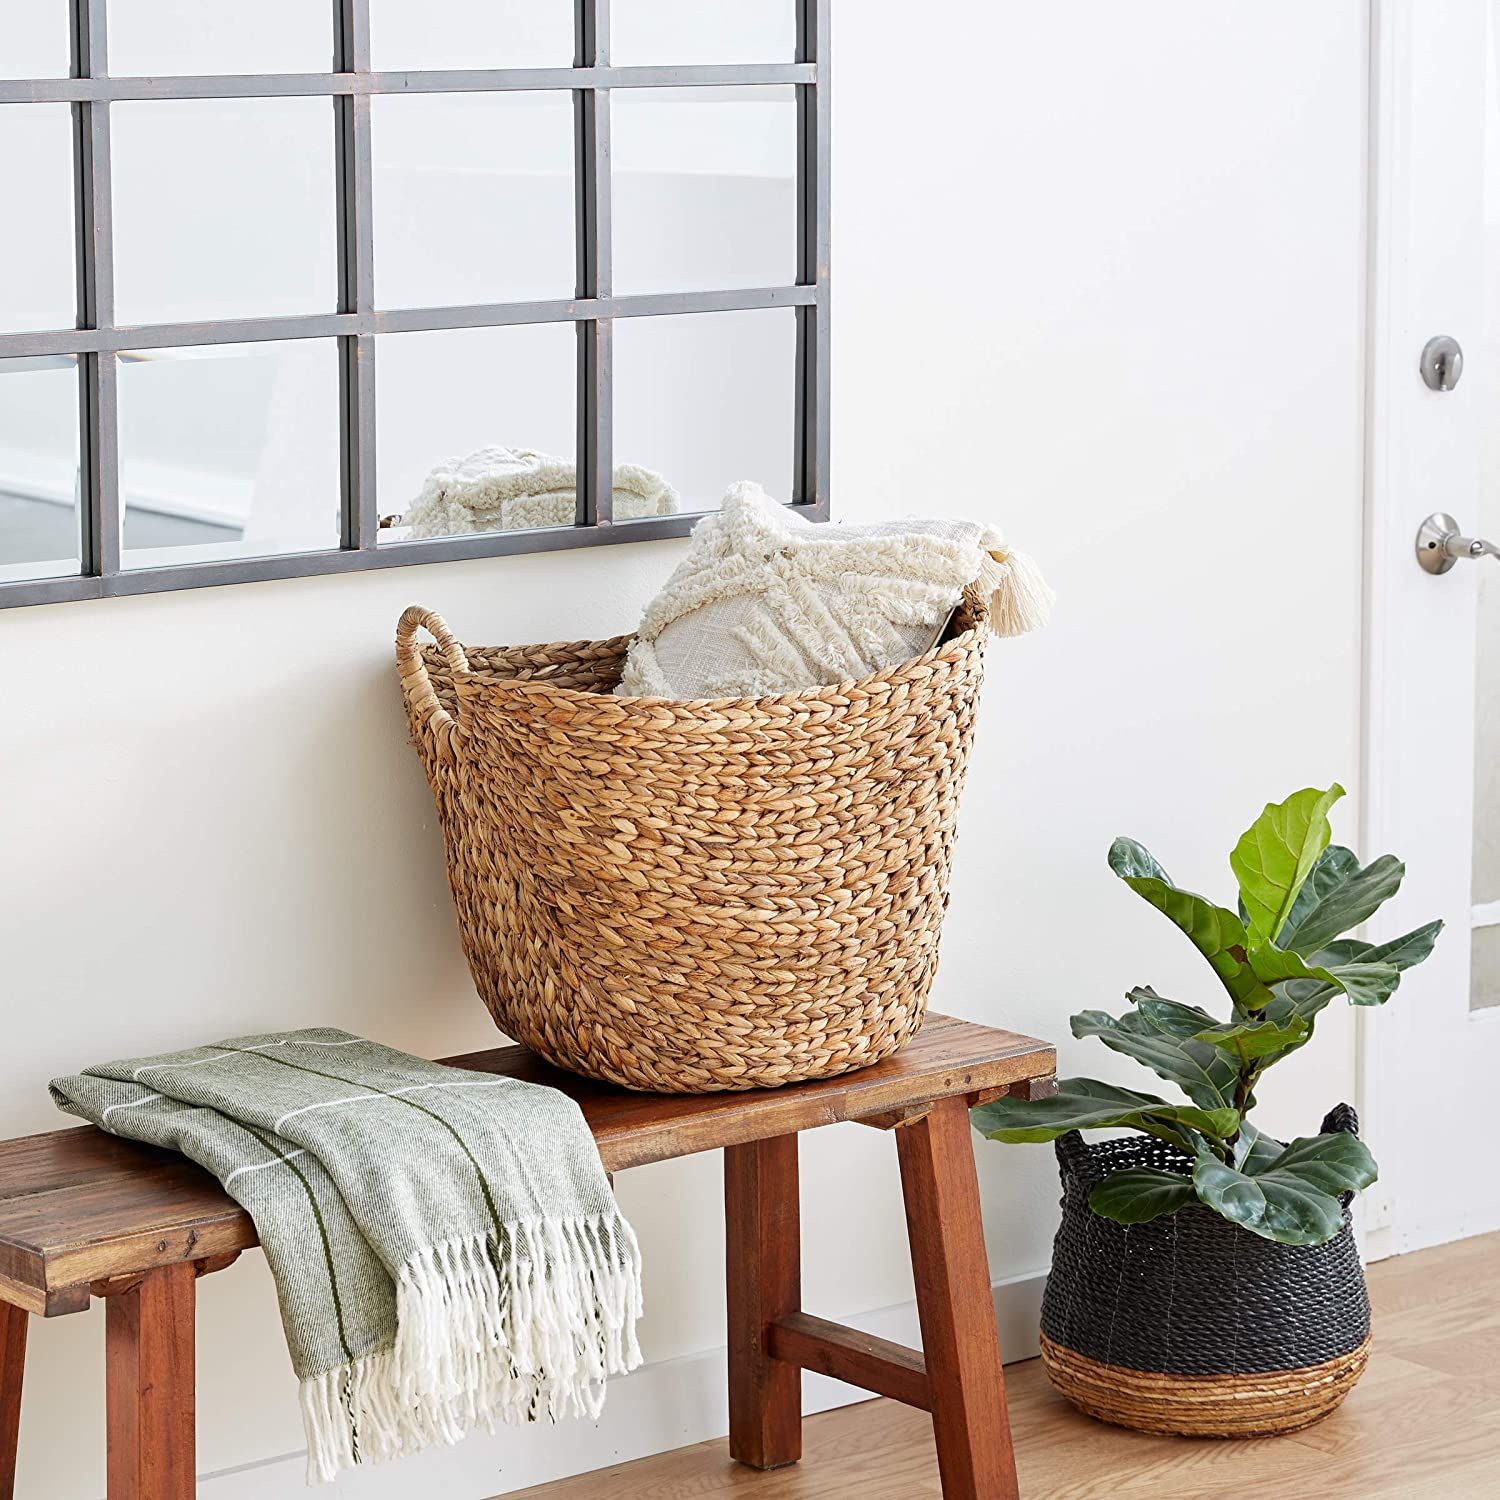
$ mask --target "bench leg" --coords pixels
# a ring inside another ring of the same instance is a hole
[[[961,1097],[939,1101],[927,1116],[896,1131],[926,1368],[944,1500],[1016,1500],[1018,1491],[967,1106]]]
[[[195,1493],[195,1267],[188,1262],[150,1270],[139,1283],[106,1299],[108,1470],[108,1500],[193,1500]]]
[[[730,1448],[732,1458],[760,1470],[792,1464],[801,1458],[801,1381],[798,1367],[769,1356],[771,1322],[800,1309],[800,1250],[797,1136],[792,1134],[725,1149]]]
[[[29,1315],[22,1309],[7,1303],[0,1303],[0,1500],[13,1500],[26,1344]]]

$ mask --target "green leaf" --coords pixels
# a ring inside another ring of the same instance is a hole
[[[1327,967],[1334,967],[1355,962],[1389,964],[1402,972],[1423,962],[1431,953],[1444,924],[1441,920],[1436,920],[1399,937],[1377,945],[1346,939],[1331,943],[1319,953],[1314,954],[1310,962]]]
[[[1212,1047],[1184,1036],[1159,1030],[1143,1012],[1135,1011],[1117,1019],[1101,1011],[1085,1011],[1070,1018],[1074,1037],[1098,1036],[1110,1049],[1139,1061],[1162,1077],[1178,1085],[1196,1105],[1208,1110],[1232,1106],[1236,1069]]]
[[[1261,1132],[1251,1122],[1243,1121],[1236,1141],[1234,1153],[1234,1166],[1246,1174],[1252,1176],[1263,1172],[1280,1154],[1285,1148],[1281,1143],[1270,1136]]]
[[[1310,1023],[1292,1010],[1284,1020],[1262,1020],[1254,1022],[1220,1024],[1196,1033],[1195,1040],[1209,1044],[1230,1054],[1243,1066],[1249,1066],[1258,1060],[1302,1042],[1310,1029]]]
[[[1201,1030],[1218,1024],[1218,1018],[1203,1009],[1161,997],[1150,987],[1131,989],[1127,996],[1154,1029],[1168,1035],[1190,1040]]]
[[[1228,1219],[1266,1238],[1289,1244],[1321,1244],[1341,1230],[1345,1215],[1338,1195],[1365,1187],[1376,1180],[1375,1163],[1359,1138],[1349,1133],[1329,1133],[1309,1138],[1298,1138],[1271,1157],[1269,1138],[1256,1136],[1241,1161],[1238,1141],[1236,1151],[1238,1166],[1228,1166],[1206,1151],[1199,1153],[1192,1178],[1200,1199]]]
[[[1424,961],[1430,954],[1444,924],[1439,919],[1383,944],[1375,945],[1347,939],[1332,943],[1310,960],[1310,967],[1338,972],[1359,964],[1387,965],[1397,970],[1397,980],[1380,994],[1380,985],[1376,985],[1371,1003],[1379,1003],[1397,989],[1400,973]],[[1339,984],[1315,980],[1292,980],[1283,986],[1283,992],[1292,1002],[1298,1014],[1310,1021],[1343,990]]]
[[[1295,980],[1283,985],[1281,992],[1293,1005],[1297,1013],[1311,1024],[1317,1015],[1334,999],[1343,992],[1336,983],[1313,980]]]
[[[1187,1176],[1155,1168],[1135,1168],[1113,1173],[1093,1188],[1088,1203],[1095,1213],[1122,1224],[1143,1223],[1168,1215],[1196,1200],[1194,1182]]]
[[[1372,1184],[1378,1177],[1376,1165],[1368,1149],[1358,1137],[1348,1132],[1331,1132],[1308,1138],[1297,1138],[1260,1172],[1261,1177],[1279,1173],[1293,1173],[1304,1183],[1331,1194],[1356,1191]]]
[[[1142,878],[1156,880],[1167,886],[1172,886],[1173,882],[1164,868],[1146,848],[1137,841],[1120,836],[1113,842],[1108,856],[1111,869],[1123,879]]]
[[[1256,822],[1243,834],[1230,857],[1231,867],[1239,882],[1240,894],[1249,918],[1250,936],[1263,940],[1272,940],[1284,925],[1301,888],[1332,838],[1327,811],[1345,792],[1337,783],[1324,792],[1314,788],[1300,790],[1280,804],[1268,804]]]
[[[1250,962],[1257,975],[1268,985],[1294,980],[1316,980],[1343,992],[1352,1003],[1359,1005],[1383,1004],[1400,984],[1400,971],[1390,963],[1358,961],[1327,966],[1311,966],[1298,954],[1286,952],[1268,943],[1263,945],[1253,944],[1250,951]],[[1299,1004],[1296,1011],[1307,1019],[1309,1013]],[[1324,998],[1317,1009],[1328,1002]]]
[[[1367,919],[1400,887],[1405,871],[1404,863],[1386,854],[1363,868],[1345,868],[1343,860],[1337,863],[1343,875],[1331,880],[1325,876],[1323,893],[1299,918],[1294,911],[1277,939],[1278,946],[1304,954],[1312,954]],[[1316,870],[1307,885],[1312,886],[1318,875]]]
[[[1315,863],[1306,881],[1298,892],[1278,940],[1288,931],[1299,925],[1316,905],[1332,890],[1359,870],[1359,862],[1352,850],[1340,845],[1330,844]],[[1289,946],[1282,940],[1281,947]]]
[[[1060,1080],[1055,1096],[1032,1101],[1002,1098],[970,1111],[974,1127],[991,1139],[1014,1143],[1047,1142],[1075,1129],[1132,1128],[1154,1135],[1193,1153],[1197,1147],[1194,1131],[1223,1140],[1233,1134],[1240,1117],[1233,1108],[1206,1110],[1191,1106],[1174,1105],[1153,1096],[1090,1079]]]
[[[1118,838],[1109,852],[1110,868],[1134,890],[1176,924],[1208,960],[1235,1003],[1254,1010],[1272,998],[1247,963],[1248,934],[1238,915],[1209,902],[1206,898],[1174,886],[1158,862],[1141,845],[1130,839]]]
[[[1200,1153],[1194,1165],[1193,1182],[1199,1199],[1227,1219],[1264,1238],[1287,1244],[1308,1245],[1322,1244],[1339,1233],[1344,1221],[1344,1210],[1337,1197],[1302,1179],[1293,1168],[1280,1172],[1273,1167],[1253,1177],[1205,1153]]]

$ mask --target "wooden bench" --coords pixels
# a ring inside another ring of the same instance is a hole
[[[800,1369],[811,1369],[931,1412],[946,1500],[1009,1500],[1017,1491],[967,1108],[1005,1092],[1046,1092],[1056,1062],[1052,1047],[1032,1039],[935,1015],[901,1055],[837,1079],[760,1092],[685,1097],[633,1094],[557,1072],[523,1049],[508,1047],[445,1059],[454,1066],[552,1084],[579,1101],[608,1172],[723,1147],[727,1241],[730,1449],[735,1459],[761,1470],[797,1462],[801,1448]],[[12,1500],[28,1314],[48,1317],[81,1311],[95,1296],[106,1298],[108,1500],[190,1500],[195,1493],[194,1284],[197,1276],[226,1266],[258,1240],[251,1220],[208,1173],[177,1155],[82,1127],[0,1143],[0,1500]],[[801,1309],[797,1132],[846,1120],[895,1130],[925,1355],[816,1317]]]

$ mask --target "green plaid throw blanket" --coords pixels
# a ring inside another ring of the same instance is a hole
[[[109,1131],[180,1151],[214,1173],[255,1222],[275,1280],[307,1425],[310,1479],[331,1480],[339,1470],[458,1440],[474,1427],[600,1412],[606,1378],[641,1362],[634,1327],[641,1310],[639,1254],[634,1235],[614,1201],[591,1134],[573,1100],[555,1090],[507,1078],[444,1067],[329,1028],[235,1039],[191,1050],[94,1067],[50,1084],[57,1105]]]

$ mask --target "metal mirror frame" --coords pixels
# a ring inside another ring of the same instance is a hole
[[[0,583],[0,608],[684,536],[700,517],[692,514],[614,524],[612,505],[612,329],[617,318],[776,308],[795,308],[797,323],[794,507],[809,519],[826,520],[829,512],[829,99],[827,54],[830,0],[797,0],[796,57],[783,63],[617,68],[610,63],[610,0],[575,0],[575,56],[572,68],[378,71],[370,67],[369,0],[334,0],[335,55],[330,73],[114,78],[107,70],[107,0],[71,0],[72,77],[0,81],[0,103],[61,102],[73,107],[77,328],[0,334],[0,357],[76,355],[80,374],[80,574]],[[334,111],[339,262],[337,311],[325,314],[123,327],[114,318],[110,107],[116,101],[327,96]],[[337,338],[340,355],[341,528],[339,549],[125,570],[122,566],[117,363],[121,351],[324,337]],[[572,299],[378,311],[374,304],[370,100],[377,94],[477,92],[568,89],[574,100],[576,295]],[[571,321],[578,335],[577,515],[573,526],[379,544],[375,464],[375,340],[380,334],[514,325]],[[619,88],[793,85],[798,103],[797,284],[767,288],[614,296],[611,261],[611,93]]]

